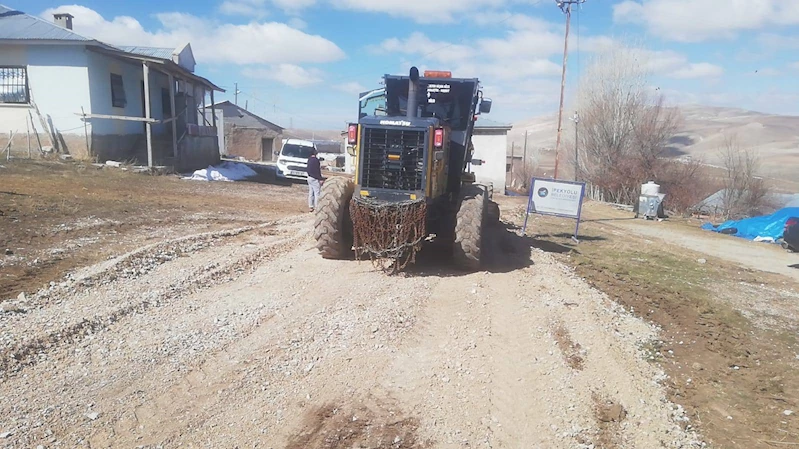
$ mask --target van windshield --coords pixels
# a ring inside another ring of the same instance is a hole
[[[288,143],[283,146],[282,155],[288,157],[301,158],[306,159],[310,157],[312,153],[313,147],[305,146],[303,145],[289,144]]]

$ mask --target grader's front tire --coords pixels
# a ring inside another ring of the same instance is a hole
[[[472,271],[480,269],[481,259],[482,236],[486,205],[485,191],[477,185],[463,186],[462,200],[456,218],[454,255],[454,262],[460,269]]]
[[[321,194],[317,207],[314,228],[314,236],[317,242],[316,246],[323,258],[328,259],[340,259],[345,258],[351,253],[353,241],[352,225],[349,213],[349,205],[354,192],[354,183],[349,179],[342,177],[331,177],[325,181],[321,189]]]

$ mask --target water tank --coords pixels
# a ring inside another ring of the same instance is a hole
[[[645,184],[642,184],[641,189],[641,194],[645,196],[658,196],[660,192],[660,186],[652,181]]]

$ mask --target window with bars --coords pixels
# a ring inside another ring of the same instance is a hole
[[[16,67],[0,66],[0,103],[23,104],[29,103],[29,92],[27,70],[25,67]]]
[[[171,104],[170,91],[166,87],[161,89],[162,112],[164,118],[168,118],[172,117]]]
[[[117,74],[110,74],[111,85],[112,107],[124,108],[127,104],[122,76]]]

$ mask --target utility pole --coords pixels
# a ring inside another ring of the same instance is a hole
[[[527,156],[527,147],[528,135],[528,131],[525,131],[524,149],[523,158],[523,167],[526,166]]]
[[[235,83],[234,86],[234,104],[237,105],[238,105],[238,97],[239,91],[237,85],[238,87],[238,83]]]
[[[510,183],[511,187],[514,187],[515,178],[514,177],[515,154],[515,142],[512,142],[511,158],[510,175],[511,178]]]
[[[557,5],[563,12],[566,16],[566,25],[564,49],[563,59],[562,76],[558,122],[557,137],[556,141],[555,158],[554,179],[558,178],[559,157],[562,129],[562,121],[564,100],[566,76],[566,71],[568,56],[568,43],[570,28],[571,11],[572,5],[585,3],[586,0],[555,0]]]
[[[578,133],[579,115],[576,110],[574,116],[570,119],[574,122],[575,128],[574,155],[574,181],[579,181],[579,160]]]

